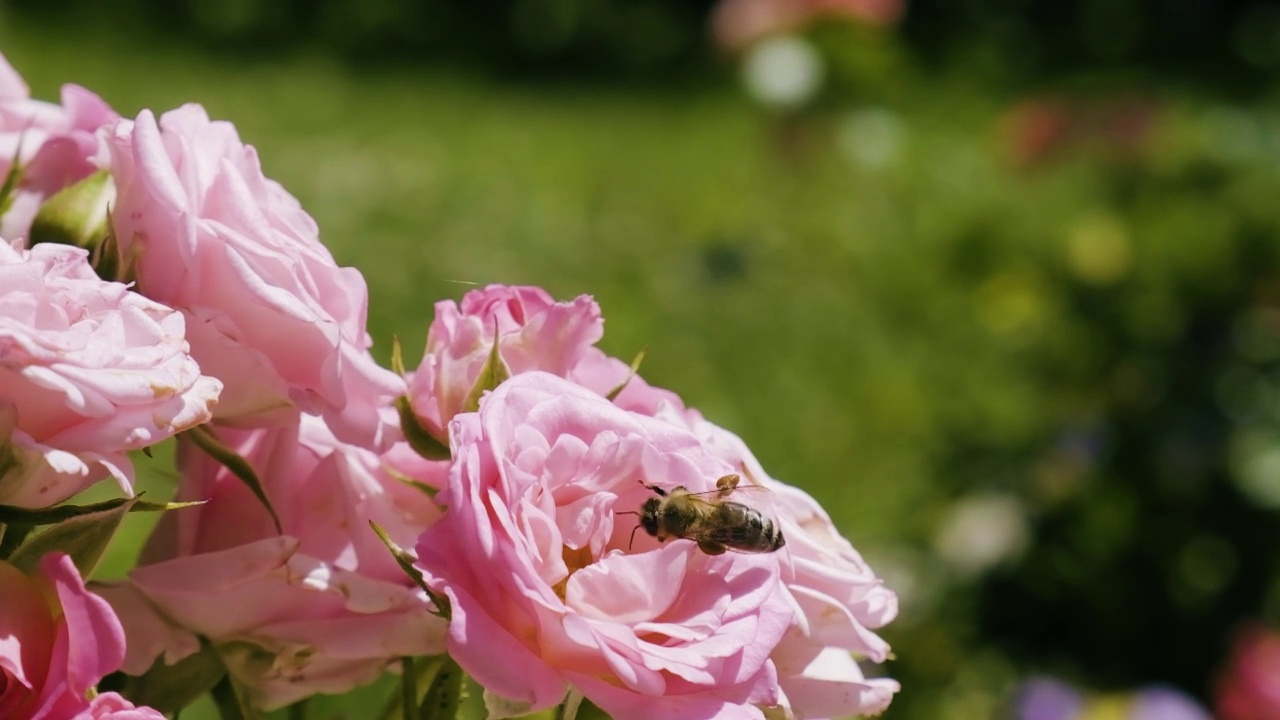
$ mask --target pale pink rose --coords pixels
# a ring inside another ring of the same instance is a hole
[[[40,204],[54,193],[86,177],[99,169],[96,159],[101,153],[103,143],[96,131],[116,120],[117,116],[104,101],[86,89],[73,85],[63,85],[60,105],[31,99],[28,88],[13,68],[0,55],[0,179],[7,177],[16,159],[21,169],[20,179],[0,220],[0,236],[16,240],[26,237]]]
[[[133,471],[126,452],[148,446],[209,419],[222,386],[217,380],[206,376],[188,353],[182,314],[129,290],[126,285],[100,280],[88,264],[86,250],[63,245],[43,244],[21,251],[0,239],[0,503],[28,507],[44,507],[60,502],[108,475],[114,476],[128,493]]]
[[[76,720],[164,720],[165,716],[161,713],[149,707],[137,707],[116,693],[105,693],[95,697],[91,702],[89,709],[76,716]]]
[[[496,337],[505,367],[512,375],[537,370],[568,378],[603,395],[613,390],[629,377],[630,369],[626,363],[608,356],[594,346],[603,336],[603,322],[599,306],[586,294],[568,302],[556,302],[546,291],[538,287],[492,285],[465,294],[460,305],[448,300],[437,303],[422,362],[408,379],[409,397],[417,416],[429,432],[443,439],[448,422],[464,409],[465,402],[489,357]],[[675,394],[650,387],[637,376],[615,400],[619,406],[653,415],[664,402],[682,406]]]
[[[855,714],[876,714],[886,709],[900,685],[888,678],[866,679],[851,654],[881,663],[889,656],[889,646],[872,631],[890,622],[897,615],[898,599],[839,532],[821,506],[805,492],[770,477],[739,437],[703,419],[695,410],[680,414],[664,414],[667,419],[689,428],[711,452],[734,467],[746,481],[768,489],[765,504],[788,541],[780,553],[787,593],[797,610],[793,623],[773,656],[778,669],[782,694],[781,703],[798,719],[843,717]]]
[[[1229,660],[1217,683],[1215,703],[1215,717],[1221,720],[1273,720],[1280,716],[1280,634],[1259,626],[1245,628],[1236,638]]]
[[[4,588],[0,608],[0,716],[8,720],[66,720],[79,717],[91,707],[86,694],[102,677],[118,668],[125,654],[123,629],[105,600],[87,591],[73,562],[66,554],[54,553],[41,558],[36,574],[27,576],[13,566],[0,561],[0,588]]]
[[[268,430],[218,430],[219,437],[253,465],[282,524],[283,536],[278,535],[266,511],[241,481],[185,439],[179,444],[180,500],[208,500],[201,506],[165,514],[126,585],[102,590],[119,612],[132,641],[124,671],[140,675],[160,656],[170,663],[198,649],[192,634],[211,639],[233,675],[250,690],[253,703],[265,709],[280,707],[316,693],[339,693],[372,681],[398,657],[434,654],[442,650],[444,629],[422,591],[413,585],[368,524],[377,521],[400,545],[408,547],[440,514],[426,493],[386,474],[376,453],[337,441],[319,417],[303,416],[299,425]]]
[[[489,358],[496,338],[503,363],[512,374],[538,369],[564,377],[587,350],[603,336],[603,324],[599,308],[589,296],[582,296],[571,302],[557,302],[545,291],[538,287],[490,285],[484,289],[468,292],[459,304],[449,301],[437,302],[422,362],[409,379],[408,394],[417,415],[429,432],[441,438],[449,421],[464,409],[465,402]]]
[[[255,149],[242,143],[231,123],[210,121],[201,107],[189,104],[157,119],[145,110],[135,120],[117,122],[110,138],[111,167],[119,196],[111,214],[122,258],[132,271],[141,292],[182,311],[187,318],[192,352],[207,372],[229,384],[216,413],[217,420],[252,428],[291,423],[296,410],[323,415],[340,438],[363,444],[382,442],[386,423],[379,410],[404,391],[402,379],[378,366],[368,351],[372,341],[366,331],[367,285],[357,269],[340,267],[320,241],[314,221],[281,186],[263,176]]]
[[[571,686],[613,716],[637,719],[686,717],[763,718],[760,708],[778,701],[776,671],[769,657],[794,615],[779,579],[779,554],[708,556],[686,539],[661,545],[643,531],[632,537],[639,520],[633,514],[653,494],[642,482],[706,492],[732,468],[702,447],[692,434],[674,425],[619,409],[596,393],[544,372],[527,372],[510,378],[482,401],[478,413],[458,414],[449,427],[454,460],[441,501],[450,510],[418,540],[419,562],[433,588],[451,601],[448,650],[507,714],[539,710],[560,703]]]

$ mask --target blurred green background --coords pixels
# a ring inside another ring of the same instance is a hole
[[[733,11],[707,2],[540,0],[435,1],[6,0],[0,3],[0,47],[41,98],[53,99],[63,81],[93,88],[124,115],[198,100],[259,148],[266,171],[300,198],[340,262],[360,267],[370,284],[370,327],[382,359],[395,333],[416,363],[435,302],[490,282],[541,284],[558,297],[594,294],[608,319],[604,349],[626,359],[648,345],[644,374],[744,437],[773,475],[810,490],[902,598],[902,616],[884,631],[898,657],[884,669],[904,685],[887,719],[1003,718],[1019,681],[1043,672],[1107,693],[1166,682],[1208,702],[1232,632],[1245,620],[1280,620],[1280,74],[1280,5],[1267,2],[1084,0],[1049,4],[1014,0],[848,1],[817,19],[812,0],[775,4],[804,10],[748,39],[726,37]],[[126,569],[148,522],[137,518],[104,573]]]

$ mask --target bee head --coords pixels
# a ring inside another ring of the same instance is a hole
[[[659,497],[651,497],[643,504],[640,514],[640,521],[646,532],[655,537],[659,535],[659,520],[662,501]]]

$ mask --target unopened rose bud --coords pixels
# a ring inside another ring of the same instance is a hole
[[[106,279],[113,279],[116,262],[115,257],[104,257],[100,250],[110,231],[108,211],[116,196],[115,186],[108,171],[104,170],[92,174],[84,179],[57,192],[41,205],[31,226],[28,244],[51,243],[69,244],[87,249],[93,253],[95,269]]]

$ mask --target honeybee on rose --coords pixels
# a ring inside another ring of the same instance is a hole
[[[785,545],[783,533],[775,521],[755,508],[727,499],[738,487],[741,477],[737,474],[729,474],[717,479],[717,490],[706,493],[689,492],[683,485],[667,490],[652,484],[641,483],[657,495],[645,501],[639,512],[627,512],[618,514],[634,514],[640,517],[640,527],[660,542],[674,537],[695,541],[701,551],[709,555],[720,555],[729,550],[745,553],[765,553],[777,551]]]

